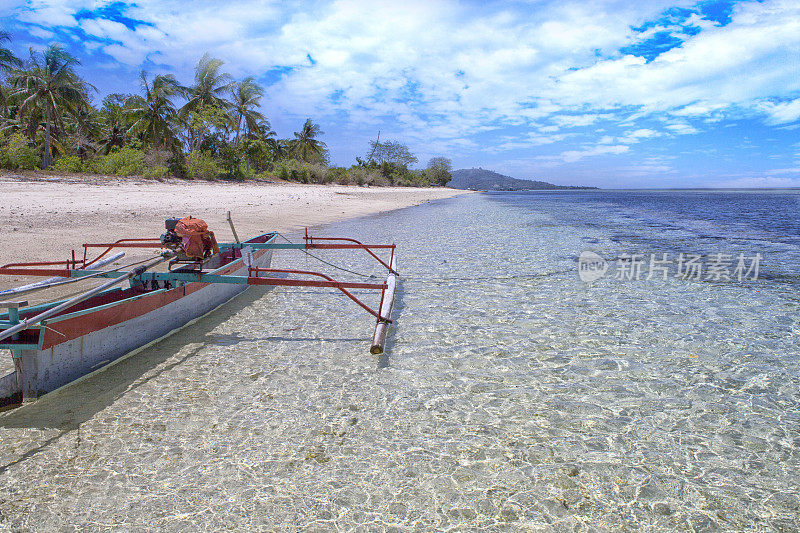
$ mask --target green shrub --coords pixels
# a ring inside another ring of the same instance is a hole
[[[81,160],[77,155],[72,155],[68,156],[62,156],[51,167],[53,170],[67,172],[82,172],[84,168],[83,162]]]
[[[444,186],[452,179],[452,163],[449,159],[442,157],[435,157],[430,160],[426,169],[425,172],[428,183],[435,186]]]
[[[378,170],[369,168],[364,166],[354,166],[346,170],[346,175],[337,182],[344,185],[353,184],[361,186],[367,185],[374,186],[386,186],[389,184],[388,179],[381,174]]]
[[[169,174],[178,178],[186,178],[188,175],[188,170],[186,162],[186,158],[183,153],[179,151],[179,152],[173,154],[167,161],[168,174]]]
[[[362,168],[355,167],[350,169],[349,173],[350,183],[352,183],[361,186],[369,183],[369,173],[366,169]]]
[[[220,175],[222,171],[210,153],[203,151],[195,151],[186,157],[187,176],[192,179],[213,179]]]
[[[310,183],[312,180],[312,172],[309,164],[295,159],[290,159],[277,162],[274,167],[274,173],[278,178],[289,181],[294,181],[302,183]]]
[[[168,174],[169,170],[166,166],[155,165],[151,167],[146,168],[143,174],[144,178],[164,178]]]
[[[332,167],[327,169],[324,177],[323,182],[327,184],[330,183],[342,183],[346,181],[349,182],[349,178],[347,176],[347,169],[343,167]]]
[[[0,168],[12,168],[11,162],[9,158],[8,151],[6,146],[0,146]]]
[[[12,168],[24,170],[34,170],[40,162],[40,158],[34,146],[30,146],[30,141],[22,133],[15,133],[10,139],[7,150],[9,164]]]
[[[367,184],[374,186],[389,186],[389,182],[387,178],[378,173],[369,173]]]
[[[95,160],[93,167],[99,173],[125,176],[138,175],[143,175],[147,167],[144,158],[144,152],[127,146],[105,156],[102,156]]]

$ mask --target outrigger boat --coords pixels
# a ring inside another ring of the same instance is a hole
[[[167,335],[224,303],[253,285],[300,287],[321,287],[337,289],[376,318],[376,324],[370,351],[374,354],[383,354],[396,285],[395,244],[364,244],[354,239],[337,237],[312,237],[306,232],[302,243],[277,242],[278,233],[271,232],[240,242],[228,213],[228,219],[236,242],[218,243],[202,220],[190,217],[166,220],[167,232],[159,238],[122,239],[113,243],[84,244],[83,259],[77,259],[73,250],[70,260],[11,264],[0,267],[0,275],[44,276],[50,278],[40,282],[0,292],[0,307],[8,310],[0,316],[0,349],[11,349],[15,371],[0,378],[0,406],[33,400],[100,368],[138,348]],[[350,249],[365,250],[388,271],[385,283],[341,282],[321,272],[270,268],[273,250]],[[72,298],[33,306],[20,297],[25,294],[91,278],[109,278],[100,285]],[[163,248],[161,255],[126,271],[121,268],[101,269],[125,254],[107,255],[118,248]],[[349,289],[372,289],[380,291],[380,303],[374,310]],[[98,256],[91,260],[86,256],[91,248],[105,248]],[[154,267],[168,262],[168,271],[153,271]],[[374,250],[389,251],[388,259],[380,257]],[[117,287],[127,281],[128,287]]]

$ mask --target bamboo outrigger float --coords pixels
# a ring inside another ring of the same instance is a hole
[[[15,371],[0,378],[0,406],[32,400],[100,368],[134,350],[166,335],[207,313],[253,285],[335,288],[377,319],[370,353],[383,354],[396,285],[395,244],[364,244],[354,239],[335,237],[312,237],[306,232],[303,243],[277,242],[277,233],[269,232],[240,243],[229,214],[228,218],[236,242],[218,244],[203,221],[189,217],[167,220],[167,232],[158,239],[122,239],[113,243],[85,244],[83,258],[57,262],[15,263],[0,267],[0,275],[44,276],[47,280],[0,292],[0,307],[9,310],[0,316],[0,349],[11,349]],[[388,271],[385,283],[343,282],[317,271],[270,268],[273,250],[340,249],[365,250]],[[108,278],[102,284],[73,298],[32,306],[22,298],[24,294],[83,280],[89,278]],[[102,268],[125,254],[107,255],[119,248],[165,248],[161,255],[129,270]],[[380,304],[374,309],[352,293],[351,289],[381,290]],[[89,260],[88,249],[105,248],[98,256]],[[169,261],[169,269],[163,273],[152,268]],[[389,252],[388,260],[382,259],[375,250]],[[128,281],[127,288],[116,287]]]

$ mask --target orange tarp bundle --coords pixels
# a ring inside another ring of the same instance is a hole
[[[193,258],[201,259],[220,252],[213,232],[208,230],[208,227],[205,221],[189,216],[180,220],[175,227],[175,232],[183,237],[183,249],[186,256]]]

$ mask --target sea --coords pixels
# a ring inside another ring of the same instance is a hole
[[[386,354],[378,357],[368,353],[375,319],[337,292],[327,289],[254,288],[177,333],[77,383],[0,417],[0,527],[15,531],[605,531],[799,531],[800,503],[800,190],[597,190],[475,193],[310,230],[318,236],[352,236],[369,243],[396,242],[400,278]],[[362,251],[276,251],[275,265],[325,271],[345,280],[382,280],[380,265]],[[376,305],[376,294],[359,289],[357,295]]]

